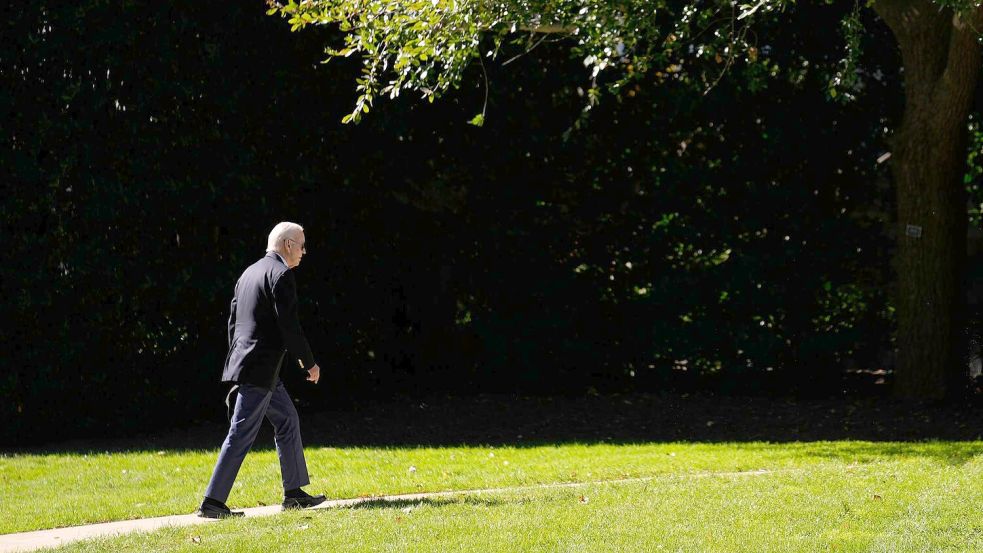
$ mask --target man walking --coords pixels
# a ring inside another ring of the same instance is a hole
[[[283,508],[303,508],[323,503],[325,495],[311,496],[300,488],[309,484],[297,412],[279,377],[284,358],[290,355],[286,366],[293,369],[295,359],[309,382],[318,383],[320,370],[315,361],[298,319],[296,285],[292,269],[298,266],[306,250],[304,229],[295,223],[281,222],[269,234],[266,256],[246,269],[236,284],[228,327],[229,349],[221,381],[236,383],[230,398],[238,391],[230,421],[230,429],[219,454],[215,468],[197,513],[200,517],[215,518],[242,516],[243,512],[233,512],[225,504],[242,463],[255,440],[264,417],[273,424],[284,490]]]

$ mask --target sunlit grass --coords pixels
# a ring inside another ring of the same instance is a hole
[[[414,492],[521,486],[544,483],[590,481],[631,477],[792,468],[835,474],[861,469],[876,472],[878,467],[890,465],[893,474],[913,470],[960,470],[983,453],[983,442],[880,443],[844,441],[783,444],[753,443],[553,444],[515,447],[468,446],[429,448],[308,448],[307,453],[312,480],[309,490],[340,498]],[[97,522],[193,512],[211,473],[217,452],[213,451],[150,451],[115,453],[20,455],[0,457],[0,534]],[[245,507],[279,503],[282,492],[275,452],[269,449],[250,452],[228,502],[232,507]]]
[[[870,444],[813,444],[822,453],[812,456],[810,445],[782,446],[642,446],[637,456],[677,454],[655,472],[677,462],[716,459],[727,465],[740,450],[759,459],[763,452],[780,462],[782,451],[798,453],[797,469],[751,476],[693,477],[665,475],[643,482],[586,485],[582,487],[476,494],[391,504],[376,502],[356,507],[284,513],[270,517],[230,521],[78,543],[59,549],[69,551],[304,551],[454,551],[477,552],[550,551],[629,551],[764,552],[864,551],[902,552],[983,551],[983,459],[939,454],[953,445],[913,446],[912,456],[890,454],[853,463],[851,449],[877,448]],[[575,448],[610,458],[619,447]],[[483,451],[457,452],[476,460]],[[826,457],[833,450],[846,455]],[[396,458],[411,452],[394,452]]]

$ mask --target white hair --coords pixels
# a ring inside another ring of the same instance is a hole
[[[298,233],[304,231],[303,227],[295,223],[289,222],[280,222],[272,229],[268,237],[267,252],[276,251],[280,251],[280,246],[286,239],[291,238]]]

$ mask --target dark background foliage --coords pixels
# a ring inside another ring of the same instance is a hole
[[[896,54],[876,21],[864,47],[865,90],[854,103],[840,104],[826,98],[828,76],[810,69],[802,60],[842,56],[842,41],[809,29],[834,28],[843,14],[835,7],[803,7],[767,35],[777,65],[772,76],[737,67],[709,94],[682,77],[635,88],[583,112],[583,66],[561,44],[546,44],[508,65],[488,64],[490,95],[485,127],[466,124],[483,103],[486,83],[478,67],[456,95],[431,105],[406,98],[382,104],[357,127],[338,124],[352,103],[356,62],[320,64],[331,30],[291,34],[281,20],[265,16],[262,4],[116,2],[94,0],[68,5],[40,2],[5,8],[0,53],[2,212],[6,261],[0,269],[3,324],[0,328],[0,442],[22,444],[71,436],[145,431],[223,416],[221,375],[228,305],[237,275],[261,254],[274,223],[289,219],[305,225],[310,253],[298,270],[303,322],[325,375],[317,388],[286,378],[293,393],[314,409],[341,396],[492,392],[555,393],[703,388],[735,393],[841,394],[850,371],[891,368],[890,182],[876,158],[884,152],[884,132],[901,110]]]

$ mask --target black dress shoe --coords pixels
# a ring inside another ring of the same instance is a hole
[[[286,497],[282,504],[284,509],[299,509],[316,506],[324,502],[327,498],[323,495],[312,496],[299,489],[299,493],[291,497]]]
[[[238,511],[231,511],[224,503],[206,497],[196,512],[200,518],[220,519],[238,517],[244,516],[244,512]]]

